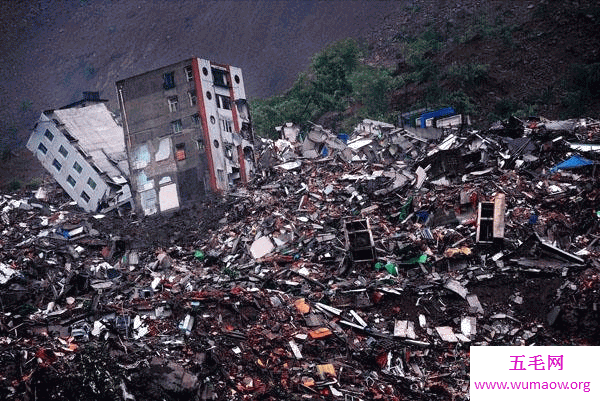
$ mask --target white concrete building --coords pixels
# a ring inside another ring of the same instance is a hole
[[[79,102],[62,109],[46,111],[41,114],[30,137],[26,146],[38,159],[46,169],[79,206],[89,212],[108,210],[132,202],[131,193],[127,178],[129,169],[122,128],[115,120],[103,102]]]

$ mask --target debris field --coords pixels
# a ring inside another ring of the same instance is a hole
[[[351,135],[337,135],[315,125],[305,134],[289,125],[285,139],[264,141],[255,147],[262,172],[247,186],[167,215],[148,216],[84,213],[55,185],[48,183],[35,192],[1,196],[0,313],[0,398],[10,400],[150,400],[469,400],[469,345],[599,345],[598,292],[600,285],[600,193],[599,178],[600,123],[593,120],[543,121],[512,119],[481,132],[466,129],[420,130],[364,120]]]

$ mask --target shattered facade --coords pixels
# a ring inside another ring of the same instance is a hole
[[[104,103],[99,100],[85,99],[60,109],[45,111],[40,116],[26,146],[38,159],[46,169],[79,206],[89,212],[122,206],[131,202],[131,193],[127,178],[129,170],[122,130]]]
[[[209,192],[223,192],[247,183],[254,171],[253,137],[248,103],[246,99],[242,72],[240,68],[227,65],[216,64],[204,59],[193,58],[116,82],[131,171],[131,180],[137,206],[146,215],[176,209],[186,202],[201,199]]]

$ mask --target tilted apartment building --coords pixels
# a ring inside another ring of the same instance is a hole
[[[131,208],[132,197],[127,178],[129,169],[122,129],[97,92],[84,92],[84,99],[56,110],[45,111],[40,115],[26,146],[37,158],[47,170],[78,205],[88,212],[105,211],[122,206]]]
[[[129,160],[130,180],[138,210],[147,215],[176,209],[184,203],[205,197],[210,192],[224,192],[247,182],[255,167],[251,121],[241,68],[213,63],[204,59],[192,58],[116,82],[124,135]]]

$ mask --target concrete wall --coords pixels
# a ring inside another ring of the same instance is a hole
[[[136,194],[136,202],[145,214],[175,209],[185,202],[205,196],[208,190],[227,191],[234,185],[244,184],[253,172],[254,162],[249,110],[245,98],[244,82],[241,69],[213,63],[206,59],[193,58],[117,82],[117,89],[122,113],[125,137],[128,148],[132,185]],[[164,88],[164,74],[172,74],[174,87]],[[191,104],[189,94],[195,90],[196,104]],[[179,125],[174,131],[174,120]]]
[[[59,184],[80,207],[89,212],[96,211],[100,202],[109,191],[108,186],[100,175],[87,160],[77,147],[73,146],[57,125],[55,121],[44,114],[42,114],[27,144],[27,148],[33,152],[48,172],[50,172]],[[90,177],[96,185],[93,189],[88,182]],[[46,131],[50,132],[53,137],[51,140],[45,136]],[[67,153],[66,157],[58,151],[62,147]],[[77,171],[74,167],[76,162],[81,168],[81,172]],[[47,149],[46,153],[39,149],[40,144]],[[60,164],[60,170],[54,165],[55,161]],[[88,195],[90,200],[85,199],[83,193]]]
[[[253,145],[250,135],[246,134],[246,139],[239,135],[244,125],[251,123],[248,108],[244,101],[245,93],[243,76],[240,68],[230,66],[214,64],[207,60],[197,59],[201,90],[202,94],[208,134],[207,139],[207,148],[214,166],[215,182],[216,189],[223,191],[229,190],[232,186],[245,183],[253,172],[254,166],[252,151]],[[225,74],[227,86],[215,85],[215,74]],[[229,108],[223,107],[223,98],[228,98]],[[245,155],[250,155],[247,159]]]
[[[205,196],[208,188],[207,174],[207,162],[204,150],[203,128],[198,107],[190,102],[190,93],[196,90],[196,98],[200,95],[193,79],[189,80],[187,69],[191,68],[193,60],[187,60],[182,62],[117,82],[117,90],[123,117],[125,137],[129,154],[132,185],[136,194],[136,203],[146,215],[178,208],[184,202]],[[164,74],[172,73],[175,85],[171,88],[164,88]],[[177,106],[173,108],[172,99],[177,99]]]

